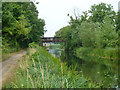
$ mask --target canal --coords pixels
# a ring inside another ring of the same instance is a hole
[[[71,66],[76,67],[76,71],[77,71],[81,74],[85,76],[85,77],[90,79],[94,82],[96,83],[100,83],[104,86],[103,87],[109,88],[107,87],[113,88],[117,88],[118,86],[118,66],[117,61],[116,63],[112,61],[114,60],[105,59],[94,57],[87,57],[85,56],[84,58],[84,55],[82,59],[77,57],[73,54],[71,53],[73,52],[66,52],[65,54],[65,52],[58,49],[50,49],[49,52],[52,53],[53,57],[56,53],[56,56],[61,58],[62,61],[67,63],[69,67],[70,66],[73,65]]]

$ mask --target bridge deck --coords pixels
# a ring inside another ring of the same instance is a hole
[[[62,40],[61,37],[45,37],[41,38],[41,41],[44,42],[65,42],[65,40]]]
[[[65,40],[62,40],[61,37],[43,37],[41,38],[40,38],[42,43],[41,44],[43,47],[43,43],[48,42],[65,42]]]

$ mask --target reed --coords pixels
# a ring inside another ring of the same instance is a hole
[[[92,82],[93,81],[89,82],[89,79],[84,77],[82,74],[76,72],[74,68],[67,67],[66,63],[62,63],[60,59],[52,56],[52,55],[42,48],[40,47],[35,47],[37,50],[37,52],[33,53],[29,58],[27,61],[28,64],[27,64],[26,69],[20,68],[16,71],[20,73],[21,74],[17,74],[15,79],[13,83],[11,83],[8,85],[7,85],[3,87],[13,88],[17,87],[18,88],[89,88],[87,87],[91,88],[100,87],[100,84],[98,85]],[[24,61],[21,65],[22,68],[25,64],[26,60],[24,60]]]

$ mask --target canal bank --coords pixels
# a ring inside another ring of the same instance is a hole
[[[89,56],[85,57],[87,56],[83,56],[83,58],[76,57],[76,55],[70,52],[66,52],[65,56],[63,58],[63,56],[60,58],[64,59],[62,58],[66,59],[64,60],[67,64],[69,66],[73,65],[71,66],[76,67],[76,71],[78,71],[78,72],[83,74],[85,77],[89,78],[95,82],[97,83],[101,83],[103,86],[104,87],[108,88],[107,87],[117,88],[118,86],[118,63],[116,63],[113,61],[108,59],[100,58]]]
[[[76,70],[79,74],[83,74],[83,76],[90,79],[94,82],[97,83],[101,83],[102,85],[102,87],[109,88],[107,87],[112,88],[110,87],[114,88],[117,88],[118,86],[118,65],[117,60],[115,60],[107,58],[100,58],[96,56],[97,57],[93,56],[89,56],[85,54],[82,54],[82,57],[80,54],[78,55],[72,52],[65,52],[63,49],[61,52],[60,48],[51,48],[50,50],[49,48],[49,53],[51,53],[55,58],[55,56],[60,58],[61,60],[62,61],[66,63],[68,67],[75,68],[75,72]]]

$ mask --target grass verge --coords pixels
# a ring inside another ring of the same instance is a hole
[[[54,57],[44,49],[36,45],[33,45],[33,47],[31,43],[31,47],[37,48],[36,49],[37,51],[33,54],[32,55],[28,54],[28,56],[29,58],[23,60],[22,62],[17,69],[15,73],[15,77],[13,81],[8,84],[4,85],[3,88],[93,88],[97,87],[96,88],[100,87],[101,84],[96,84],[91,80],[89,78],[85,78],[82,73],[77,73],[79,72],[75,71],[75,68],[68,68],[66,64],[67,63],[62,63],[60,59],[55,57]]]

